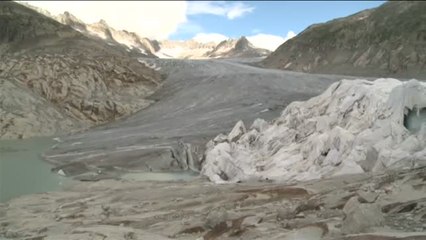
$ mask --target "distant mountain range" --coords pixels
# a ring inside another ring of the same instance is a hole
[[[213,50],[206,53],[205,56],[210,58],[237,57],[243,58],[254,57],[260,57],[269,55],[271,53],[269,50],[257,48],[252,45],[247,39],[247,38],[243,36],[237,40],[231,39],[225,40],[219,43]]]
[[[363,11],[350,16],[337,19],[321,24],[314,24],[293,38],[284,43],[263,61],[262,65],[267,67],[306,72],[385,77],[390,76],[395,77],[426,78],[426,2],[418,1],[389,1],[379,7]]]
[[[192,59],[256,57],[268,57],[258,66],[305,72],[382,77],[426,78],[426,2],[407,2],[389,1],[377,8],[362,11],[347,17],[332,20],[328,22],[312,25],[296,36],[284,43],[272,53],[265,49],[256,48],[244,37],[237,39],[228,39],[217,44],[213,42],[207,43],[201,43],[193,40],[179,41],[168,40],[158,41],[142,37],[135,33],[124,30],[115,30],[102,20],[97,23],[89,24],[83,22],[68,12],[55,16],[44,10],[28,5],[39,12],[75,29],[89,37],[103,39],[111,45],[123,45],[129,53],[152,57]]]
[[[120,44],[126,46],[129,51],[137,51],[143,54],[151,57],[168,58],[193,59],[220,58],[255,57],[267,56],[270,52],[269,50],[257,48],[250,43],[244,36],[239,39],[230,39],[223,41],[218,44],[214,42],[203,43],[192,40],[179,41],[177,40],[167,40],[159,41],[139,36],[138,34],[124,30],[117,30],[108,25],[105,20],[100,20],[99,22],[90,24],[85,23],[70,13],[65,12],[56,16],[45,10],[22,2],[22,4],[65,25],[69,26],[91,38],[100,38],[112,45],[116,45]]]

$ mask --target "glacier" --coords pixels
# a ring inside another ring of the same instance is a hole
[[[306,101],[300,101],[289,104],[279,117],[270,122],[257,118],[248,130],[240,120],[228,135],[221,134],[208,142],[200,173],[216,183],[226,183],[253,180],[272,180],[292,182],[331,177],[340,175],[382,171],[395,168],[410,168],[426,164],[426,83],[413,79],[405,82],[389,78],[382,78],[371,81],[362,79],[352,80],[343,80],[334,83],[323,93]]]

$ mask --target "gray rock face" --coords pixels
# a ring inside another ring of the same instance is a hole
[[[16,3],[10,2],[1,2],[0,9],[0,43],[18,43],[24,41],[32,41],[37,42],[37,38],[42,36],[57,37],[66,35],[70,37],[75,37],[79,35],[78,32],[73,32],[70,27],[63,25],[51,20],[47,17],[40,15],[38,17],[32,18],[33,15],[37,15],[37,13]],[[20,19],[17,19],[18,15]]]
[[[319,73],[329,73],[367,76],[388,77],[388,76],[426,79],[426,34],[425,30],[426,24],[426,3],[421,1],[406,2],[390,1],[375,9],[366,10],[344,18],[337,19],[321,24],[312,25],[295,37],[284,43],[263,62],[264,66],[289,70]]]
[[[61,24],[32,10],[13,2],[0,2],[0,9],[0,72],[2,100],[0,122],[0,138],[20,138],[43,135],[61,134],[111,121],[130,114],[149,105],[152,101],[144,99],[160,86],[162,76],[153,68],[145,65],[130,57],[125,50],[111,46],[103,41],[96,41],[86,37],[69,27]],[[22,92],[15,95],[21,98],[12,97],[9,91],[16,92],[18,87]]]

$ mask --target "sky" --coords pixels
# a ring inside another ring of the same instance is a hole
[[[68,11],[88,24],[104,19],[111,26],[118,30],[123,29],[137,33],[142,36],[160,40],[166,39],[177,40],[194,39],[201,42],[213,41],[218,42],[230,38],[237,38],[245,35],[255,46],[265,48],[273,51],[284,42],[299,33],[312,24],[325,22],[340,17],[344,17],[362,10],[379,6],[386,1],[106,1],[24,1],[49,11],[53,14],[58,14]]]

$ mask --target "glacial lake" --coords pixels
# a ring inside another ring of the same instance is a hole
[[[47,149],[56,143],[50,138],[30,138],[32,139],[20,140],[0,140],[0,202],[4,202],[16,197],[26,194],[37,193],[57,190],[60,189],[67,180],[66,178],[50,171],[50,169],[53,167],[41,159],[41,154]]]
[[[65,177],[51,171],[53,166],[42,160],[42,153],[52,146],[57,143],[51,138],[44,137],[42,138],[34,138],[22,140],[0,140],[0,202],[4,202],[19,196],[29,194],[53,191],[62,189],[65,184],[72,182],[71,178]],[[173,172],[156,173],[150,172],[148,173],[130,173],[122,175],[122,179],[129,181],[190,181],[199,175],[192,172]]]

